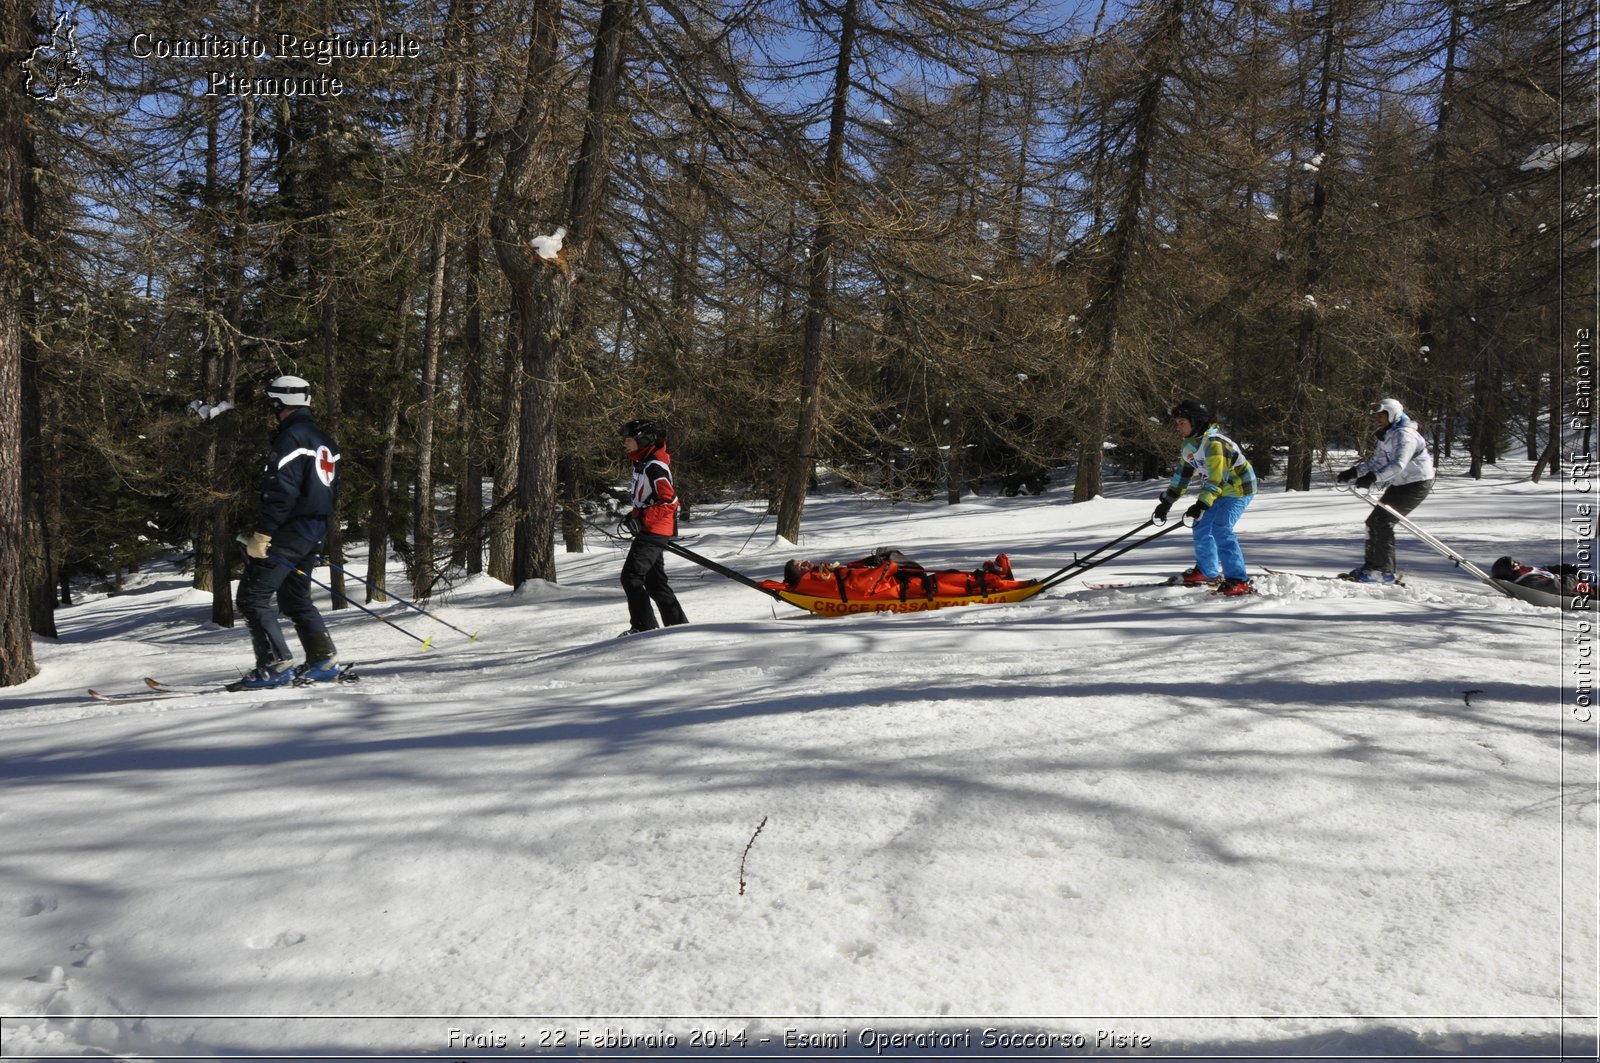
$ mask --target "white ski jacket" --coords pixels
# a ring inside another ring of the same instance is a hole
[[[1399,420],[1378,433],[1378,441],[1372,456],[1357,466],[1359,473],[1363,474],[1374,473],[1380,486],[1396,486],[1432,480],[1435,475],[1434,463],[1426,441],[1408,415],[1402,414]]]

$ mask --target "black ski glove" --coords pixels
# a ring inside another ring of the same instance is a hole
[[[1163,495],[1158,502],[1153,512],[1151,519],[1158,523],[1164,523],[1174,501],[1173,498],[1167,495]]]
[[[1371,471],[1360,476],[1355,482],[1356,488],[1366,489],[1370,488],[1375,484],[1377,479],[1376,474]]]
[[[1185,511],[1184,518],[1185,522],[1191,524],[1199,519],[1208,508],[1210,504],[1202,500],[1198,500]]]
[[[1346,483],[1356,479],[1359,473],[1359,466],[1353,466],[1337,474],[1336,478],[1338,483]]]
[[[629,514],[620,520],[617,527],[619,538],[631,538],[637,536],[643,529],[642,521],[636,514]]]

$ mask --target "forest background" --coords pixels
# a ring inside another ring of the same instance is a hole
[[[1175,445],[1158,415],[1179,397],[1208,402],[1261,471],[1303,491],[1329,446],[1366,446],[1370,400],[1399,396],[1443,455],[1464,448],[1475,477],[1517,439],[1540,476],[1560,469],[1564,392],[1576,384],[1594,324],[1597,197],[1595,7],[1591,0],[1294,0],[1031,3],[1024,0],[417,0],[86,1],[56,11],[0,0],[0,686],[34,675],[31,635],[54,636],[54,615],[86,576],[116,583],[151,556],[177,554],[212,595],[212,621],[232,625],[233,534],[248,530],[268,427],[261,391],[280,373],[312,380],[318,419],[342,443],[342,498],[329,555],[364,540],[375,585],[396,553],[425,601],[458,573],[554,580],[556,546],[576,551],[626,472],[617,426],[647,416],[668,428],[686,511],[730,497],[769,499],[773,533],[796,542],[819,469],[900,498],[1043,490],[1065,468],[1075,500],[1095,497],[1107,477],[1164,476]],[[341,49],[371,39],[401,54],[350,58],[280,47],[282,33]],[[239,41],[264,41],[263,55],[227,56]],[[560,234],[560,254],[539,255],[534,240]]]

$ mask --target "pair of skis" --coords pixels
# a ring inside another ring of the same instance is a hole
[[[1170,580],[1158,582],[1086,584],[1085,589],[1095,591],[1118,589],[1131,590],[1176,587],[1201,588],[1210,590],[1214,593],[1220,593],[1220,587],[1207,583],[1186,584]],[[1356,579],[1348,574],[1328,575],[1317,575],[1293,572],[1265,567],[1263,572],[1269,575],[1289,575],[1300,579],[1326,581],[1349,582],[1359,585],[1379,587],[1386,586],[1404,586],[1404,574],[1397,574],[1396,579],[1389,583],[1367,582]]]
[[[1161,581],[1149,582],[1132,582],[1090,583],[1084,584],[1083,589],[1092,591],[1156,589],[1163,588],[1200,588],[1212,590],[1216,587],[1209,583],[1198,583],[1188,584],[1170,579]]]
[[[1099,583],[1084,585],[1084,589],[1092,591],[1157,589],[1168,588],[1195,589],[1205,590],[1217,595],[1221,595],[1221,583],[1214,584],[1209,582],[1187,583],[1175,577],[1166,580],[1154,582]]]
[[[1130,590],[1176,587],[1202,588],[1216,590],[1218,585],[1210,583],[1185,583],[1175,576],[1165,580],[1152,582],[1085,583],[1084,589],[1094,591],[1120,589]],[[1266,567],[1260,571],[1269,575],[1289,575],[1300,579],[1349,582],[1372,586],[1393,586],[1404,585],[1404,574],[1399,572],[1391,583],[1366,583],[1347,573],[1334,575],[1301,573]]]
[[[188,685],[180,684],[169,684],[152,677],[145,677],[143,681],[147,689],[124,692],[103,692],[93,689],[88,690],[88,695],[95,701],[122,704],[157,701],[242,690],[237,681],[223,684]],[[318,681],[305,681],[298,679],[285,686],[300,687],[333,683],[351,683],[360,680],[350,664],[343,664],[339,673],[335,678]],[[278,688],[248,688],[253,689],[282,689]]]
[[[1289,575],[1300,579],[1313,580],[1348,582],[1360,585],[1380,587],[1385,586],[1403,586],[1405,582],[1404,573],[1396,573],[1396,578],[1391,582],[1386,583],[1360,580],[1348,573],[1342,573],[1335,575],[1309,574],[1269,568],[1263,568],[1264,573],[1275,575]]]

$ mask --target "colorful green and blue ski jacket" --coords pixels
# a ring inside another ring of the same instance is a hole
[[[1220,496],[1247,497],[1255,493],[1257,480],[1253,468],[1238,445],[1212,424],[1200,435],[1185,438],[1178,466],[1164,495],[1174,500],[1182,496],[1197,473],[1203,478],[1198,494],[1199,500],[1209,506]]]

